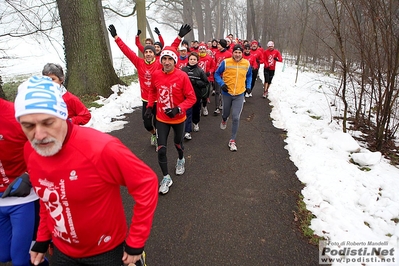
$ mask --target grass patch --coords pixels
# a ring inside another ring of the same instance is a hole
[[[134,75],[130,75],[121,77],[119,78],[129,86],[132,82],[138,82],[138,75],[136,74],[132,74]]]
[[[18,90],[18,86],[23,82],[21,81],[22,82],[12,81],[10,82],[4,83],[2,87],[5,94],[6,99],[10,101],[14,101],[15,98]]]
[[[299,193],[299,198],[297,202],[298,211],[295,215],[295,220],[299,223],[299,227],[303,234],[309,241],[309,243],[313,244],[314,245],[318,245],[320,240],[323,240],[324,238],[318,236],[313,232],[315,231],[310,228],[311,220],[314,218],[316,218],[316,216],[312,214],[309,210],[307,210],[305,202],[303,200],[303,195]]]

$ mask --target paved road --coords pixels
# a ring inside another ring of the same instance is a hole
[[[201,118],[200,132],[193,132],[193,140],[185,142],[186,173],[179,178],[172,175],[174,183],[168,194],[160,197],[151,235],[146,247],[148,266],[199,266],[206,265],[297,266],[318,265],[318,248],[308,244],[293,221],[296,201],[302,186],[295,175],[297,169],[290,160],[283,141],[284,132],[273,127],[269,115],[271,110],[268,100],[261,98],[261,84],[258,80],[254,92],[254,97],[247,100],[242,113],[237,141],[238,152],[230,152],[227,146],[231,130],[231,120],[224,132],[219,127],[221,117],[212,115]],[[161,172],[157,162],[157,155],[150,143],[150,137],[143,127],[141,119],[141,111],[136,111],[128,116],[129,123],[122,129],[111,134],[119,138],[140,158],[153,168],[161,178]],[[173,144],[169,142],[168,156],[170,172],[174,174],[174,167],[177,157]],[[130,222],[132,202],[124,189],[122,189],[128,220]]]
[[[310,245],[299,231],[293,220],[301,184],[294,173],[298,170],[289,159],[288,153],[284,148],[284,132],[273,127],[269,114],[271,110],[269,102],[261,97],[261,82],[257,81],[252,98],[247,99],[242,113],[237,140],[238,152],[230,152],[227,145],[231,130],[231,120],[223,132],[219,127],[221,117],[212,115],[213,108],[210,108],[210,115],[201,119],[199,132],[192,133],[193,139],[185,142],[186,173],[180,177],[172,176],[174,183],[167,195],[160,196],[151,235],[146,247],[148,266],[171,265],[181,266],[194,265],[249,265],[253,266],[278,265],[318,265],[318,252],[317,247]],[[150,139],[142,124],[140,110],[128,115],[129,122],[123,130],[112,132],[113,135],[119,138],[140,158],[153,168],[160,178],[161,172],[157,162],[157,155],[150,143]],[[177,157],[177,153],[171,141],[169,141],[168,158],[170,172],[174,174],[174,167]],[[131,216],[131,204],[126,203],[127,217]],[[129,202],[128,197],[123,189],[125,202]]]

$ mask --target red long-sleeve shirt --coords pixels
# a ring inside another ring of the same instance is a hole
[[[136,53],[129,48],[122,40],[121,38],[117,38],[115,41],[120,49],[124,54],[134,65],[136,67],[140,84],[141,93],[141,97],[143,101],[148,101],[148,93],[150,89],[151,84],[151,80],[153,72],[157,70],[162,68],[162,66],[156,57],[154,61],[147,63],[145,59],[138,57]]]
[[[198,65],[205,73],[209,73],[208,80],[209,81],[214,81],[214,73],[216,69],[215,68],[215,62],[213,58],[210,55],[206,54],[205,56],[201,56],[200,54],[200,58],[198,64]]]
[[[47,241],[51,239],[58,249],[69,256],[77,258],[92,256],[111,250],[121,243],[126,239],[126,243],[129,247],[140,250],[144,247],[146,241],[149,236],[158,197],[158,181],[155,173],[116,138],[90,128],[76,126],[68,122],[68,133],[60,151],[53,156],[43,157],[36,153],[29,144],[25,144],[25,158],[33,187],[41,200],[40,221],[37,236],[37,241]],[[126,186],[130,195],[134,198],[133,219],[128,233],[120,191],[120,186]]]
[[[279,59],[276,61],[282,62],[282,57],[279,51],[276,49],[270,50],[272,49],[265,49],[263,55],[264,65],[265,69],[267,67],[271,70],[275,70],[276,65],[275,60],[276,62],[275,58]]]
[[[175,68],[171,73],[166,73],[161,70],[158,70],[153,73],[152,84],[147,107],[152,107],[155,101],[157,101],[156,109],[157,107],[156,116],[159,121],[170,124],[178,124],[184,122],[186,118],[186,110],[192,107],[196,101],[196,96],[193,87],[187,74],[179,69]],[[167,108],[173,108],[176,107],[181,107],[181,113],[177,114],[174,118],[171,118],[164,113]]]
[[[62,96],[67,106],[68,114],[68,118],[71,119],[72,123],[75,124],[79,125],[83,125],[87,124],[90,120],[91,118],[91,114],[87,107],[82,103],[78,97],[68,91],[66,91]]]
[[[23,155],[23,148],[27,140],[27,139],[15,117],[14,104],[1,98],[0,99],[0,173],[0,192],[4,192],[10,183],[13,182],[16,177],[18,177],[26,171],[26,166]]]

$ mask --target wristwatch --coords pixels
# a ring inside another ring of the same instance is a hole
[[[179,112],[180,114],[182,112],[180,107],[179,106],[177,107]]]

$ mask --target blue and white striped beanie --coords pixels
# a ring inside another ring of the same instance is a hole
[[[62,97],[60,86],[56,83],[52,81],[50,77],[44,76],[33,76],[21,84],[18,88],[18,93],[14,103],[16,120],[19,120],[19,117],[28,114],[48,114],[53,115],[64,120],[66,120],[68,116],[67,106]]]

